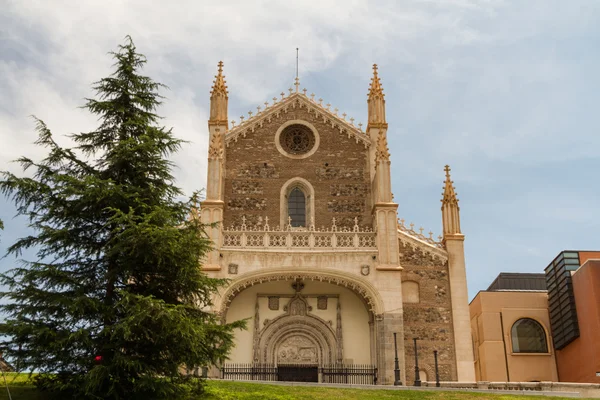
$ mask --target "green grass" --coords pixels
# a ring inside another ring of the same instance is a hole
[[[436,391],[380,390],[354,389],[322,387],[285,386],[225,381],[209,381],[207,385],[207,393],[200,400],[376,400],[460,400],[464,399],[471,400],[537,400],[539,396],[506,395],[487,393],[453,392]],[[5,374],[13,400],[44,400],[41,394],[37,393],[28,378],[28,374]],[[1,379],[0,400],[9,399],[3,381]],[[553,400],[566,400],[566,398],[552,397]]]

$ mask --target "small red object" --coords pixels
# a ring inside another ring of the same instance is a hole
[[[95,355],[95,359],[96,363],[99,363],[97,364],[101,363],[102,359],[102,356],[101,355],[97,355],[96,357]]]

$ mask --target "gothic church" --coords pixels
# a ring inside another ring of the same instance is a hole
[[[201,203],[200,213],[203,223],[219,223],[208,232],[215,248],[201,264],[208,276],[230,279],[230,284],[215,297],[213,311],[226,321],[249,319],[248,329],[236,333],[236,345],[228,362],[252,364],[296,364],[321,366],[332,364],[367,364],[377,366],[380,384],[392,384],[394,380],[394,332],[396,336],[402,382],[415,380],[413,338],[418,338],[420,380],[435,380],[433,349],[438,351],[440,379],[444,381],[475,381],[463,244],[464,236],[460,230],[459,207],[447,166],[442,208],[443,236],[436,240],[399,221],[391,190],[391,172],[383,89],[375,64],[368,94],[368,123],[366,129],[300,88],[297,78],[295,86],[237,123],[228,120],[228,93],[220,61],[210,100],[208,175],[205,201]]]

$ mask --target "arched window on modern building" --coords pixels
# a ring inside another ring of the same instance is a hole
[[[513,325],[511,331],[512,347],[513,353],[548,353],[548,347],[546,333],[542,325],[538,322],[529,318],[523,318],[516,321]]]
[[[306,214],[306,197],[303,191],[298,187],[294,187],[291,191],[288,197],[288,215],[291,219],[291,227],[307,227]]]

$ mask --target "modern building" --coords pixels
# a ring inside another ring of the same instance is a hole
[[[476,376],[478,381],[505,382],[551,381],[559,382],[600,383],[600,252],[586,251],[563,251],[547,266],[544,274],[501,273],[486,291],[480,291],[470,303],[471,322],[474,350]]]
[[[212,277],[227,278],[231,281],[215,298],[213,311],[220,314],[224,321],[249,319],[248,330],[236,332],[236,345],[228,362],[240,364],[296,365],[298,369],[336,364],[369,364],[378,368],[379,383],[390,384],[394,381],[395,333],[402,381],[413,381],[413,338],[417,338],[422,379],[434,380],[434,349],[439,352],[440,377],[443,381],[475,381],[463,244],[465,236],[461,233],[458,202],[447,166],[441,216],[444,235],[439,240],[399,221],[391,189],[391,158],[387,143],[388,128],[383,90],[375,65],[367,98],[368,124],[365,129],[318,97],[300,89],[298,78],[293,88],[258,107],[238,123],[228,118],[228,93],[220,62],[210,99],[207,199],[201,203],[200,217],[204,223],[220,223],[208,231],[215,248],[203,262],[203,270]]]

